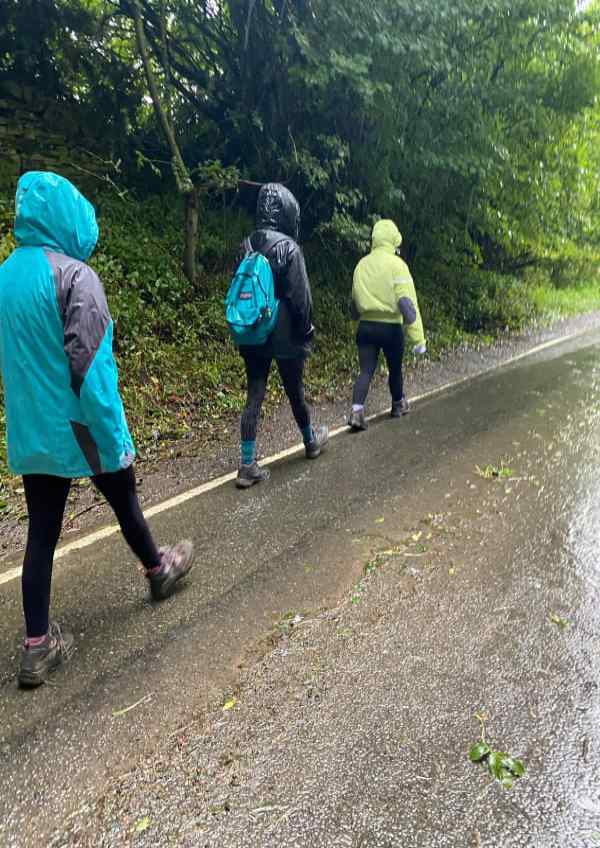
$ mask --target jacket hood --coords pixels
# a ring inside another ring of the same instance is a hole
[[[296,240],[299,234],[300,218],[300,208],[298,202],[292,193],[282,185],[277,183],[270,183],[262,186],[259,192],[257,205],[256,220],[257,229],[269,229],[279,231]]]
[[[402,244],[402,236],[398,228],[394,222],[390,220],[380,220],[375,225],[372,232],[372,248],[387,247],[394,251]]]
[[[98,239],[98,228],[94,208],[69,180],[51,172],[28,172],[21,177],[18,183],[16,197],[15,238],[18,246],[31,246],[46,247],[81,261],[86,261],[94,250]]]

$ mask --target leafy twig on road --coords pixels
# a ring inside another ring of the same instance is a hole
[[[562,632],[569,627],[570,622],[566,619],[560,616],[556,612],[551,612],[549,616],[549,621],[553,624],[557,625]]]
[[[476,465],[475,468],[477,474],[481,477],[487,480],[498,479],[505,479],[513,477],[513,470],[507,465],[507,461],[501,460],[499,465],[497,466],[489,464],[483,467]]]
[[[469,759],[475,763],[485,763],[492,778],[496,780],[506,789],[512,788],[514,781],[522,777],[525,773],[525,768],[523,762],[504,752],[494,750],[486,741],[485,724],[487,717],[481,713],[475,715],[481,726],[481,740],[473,746],[469,753]]]

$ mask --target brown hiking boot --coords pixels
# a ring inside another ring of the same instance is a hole
[[[163,547],[158,550],[161,555],[161,566],[156,572],[147,574],[150,585],[151,594],[154,601],[162,601],[172,595],[176,585],[191,570],[193,557],[193,545],[191,541],[186,540],[169,547]]]
[[[74,638],[72,634],[62,630],[58,623],[51,621],[47,635],[43,643],[35,647],[24,647],[18,679],[19,685],[24,688],[35,688],[46,682],[50,674],[70,659],[74,651]]]

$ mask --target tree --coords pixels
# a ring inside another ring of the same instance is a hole
[[[137,0],[133,0],[132,6],[138,48],[142,61],[157,120],[162,130],[171,153],[173,173],[178,190],[185,198],[185,243],[183,264],[184,272],[192,284],[196,285],[197,273],[198,209],[198,188],[194,185],[184,161],[176,137],[169,109],[163,103],[152,67],[142,18],[141,3]],[[170,69],[166,39],[166,21],[163,15],[161,19],[161,26],[163,33],[163,70],[165,74],[167,103],[170,103]]]

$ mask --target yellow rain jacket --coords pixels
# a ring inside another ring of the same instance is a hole
[[[406,323],[406,335],[409,342],[416,348],[425,345],[424,330],[413,280],[407,265],[395,252],[402,242],[402,235],[392,220],[381,220],[375,224],[372,235],[372,251],[358,263],[354,273],[352,295],[356,310],[361,320],[404,324],[404,319],[399,307],[399,301],[407,297],[412,303],[417,318],[410,324]]]

